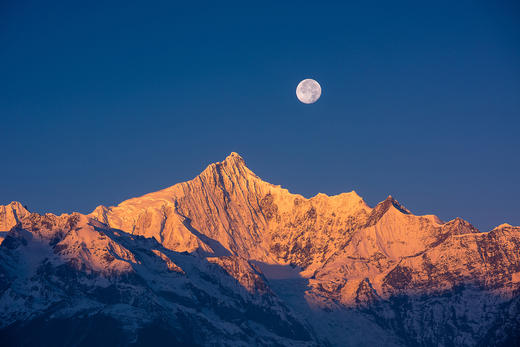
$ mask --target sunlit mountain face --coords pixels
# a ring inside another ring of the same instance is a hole
[[[109,207],[99,206],[90,215],[76,213],[60,215],[31,213],[17,201],[0,208],[0,346],[112,346],[116,345],[257,346],[509,346],[520,344],[520,228],[504,224],[483,233],[461,218],[445,222],[433,215],[417,216],[390,196],[372,208],[354,192],[331,196],[319,194],[309,199],[264,181],[253,173],[238,154],[232,153],[224,161],[212,164],[192,180]]]

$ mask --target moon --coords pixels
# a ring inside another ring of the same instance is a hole
[[[296,96],[302,103],[309,104],[315,103],[321,96],[321,87],[319,83],[313,79],[303,79],[298,85],[296,89]]]

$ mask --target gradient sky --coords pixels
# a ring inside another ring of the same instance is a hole
[[[318,1],[230,2],[122,2],[18,1],[7,0],[0,3],[0,205],[17,199],[35,212],[89,212],[100,204],[110,205],[193,178],[210,163],[224,159],[232,150],[241,154],[249,167],[265,180],[309,197],[319,192],[330,194],[356,190],[371,206],[391,195],[417,214],[435,213],[445,221],[460,215],[484,231],[501,223],[520,224],[520,8],[517,1],[367,1],[357,5]],[[304,78],[316,78],[324,88],[321,99],[311,106],[297,102],[294,88]]]

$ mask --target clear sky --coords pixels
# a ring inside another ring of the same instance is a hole
[[[110,205],[193,178],[210,163],[224,159],[232,150],[241,154],[249,167],[265,180],[309,197],[321,192],[332,194],[355,190],[372,206],[390,194],[416,214],[434,213],[446,221],[460,215],[484,231],[504,222],[520,226],[520,7],[518,1],[362,1],[352,5],[345,1],[202,2],[190,1],[92,2],[7,0],[0,3],[0,205],[16,199],[36,212],[89,212],[100,204]],[[296,84],[304,78],[318,79],[324,92],[317,103],[305,106],[295,98]]]

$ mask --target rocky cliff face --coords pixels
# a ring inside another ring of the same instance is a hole
[[[481,232],[460,218],[444,223],[433,215],[416,216],[390,196],[372,209],[354,192],[329,197],[323,194],[308,199],[263,181],[250,170],[238,154],[232,153],[226,160],[209,166],[193,180],[123,202],[115,207],[98,206],[89,216],[77,214],[59,216],[31,214],[16,203],[0,208],[0,227],[10,230],[0,248],[0,284],[1,328],[13,340],[19,332],[43,329],[73,317],[90,322],[77,327],[85,339],[96,339],[91,318],[108,320],[120,333],[119,343],[126,344],[168,340],[197,345],[388,345],[505,345],[518,342],[520,327],[520,228],[504,224],[488,232]]]

